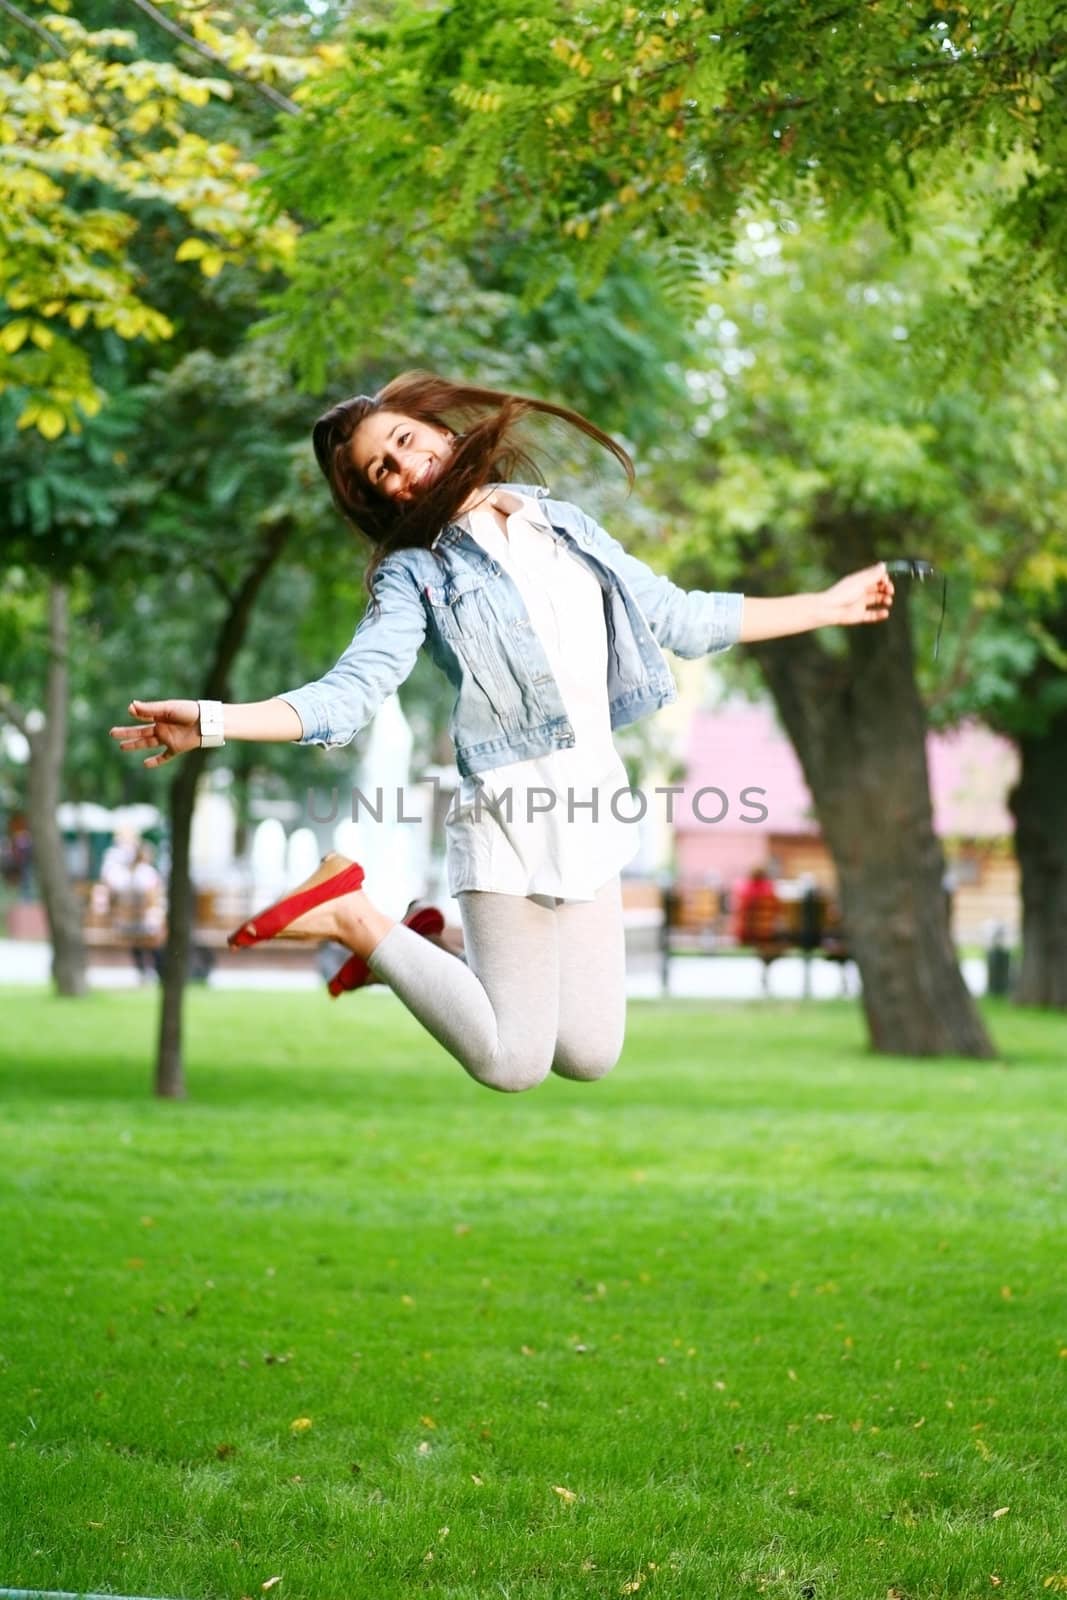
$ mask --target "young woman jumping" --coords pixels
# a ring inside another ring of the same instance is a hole
[[[681,589],[631,555],[578,507],[513,480],[536,475],[515,430],[529,412],[560,418],[611,452],[633,480],[633,464],[621,446],[580,414],[541,401],[408,372],[371,397],[359,396],[333,407],[314,425],[314,450],[340,513],[374,548],[366,577],[372,600],[345,653],[322,678],[262,702],[231,704],[185,700],[130,703],[137,724],[110,730],[123,750],[152,750],[143,765],[154,768],[187,751],[231,739],[345,746],[407,677],[424,644],[457,693],[450,727],[462,783],[446,823],[449,886],[461,909],[467,964],[433,942],[440,914],[392,922],[364,891],[361,865],[332,853],[295,892],[256,915],[230,937],[240,947],[277,937],[339,942],[353,953],[330,986],[335,993],[373,978],[388,983],[431,1034],[484,1086],[507,1092],[533,1088],[551,1072],[583,1082],[603,1078],[621,1054],[625,1017],[624,946],[619,873],[637,849],[636,831],[618,797],[630,787],[611,732],[666,705],[677,693],[662,649],[689,658],[828,625],[880,622],[889,615],[894,591],[883,562],[852,574],[821,593],[765,598]]]

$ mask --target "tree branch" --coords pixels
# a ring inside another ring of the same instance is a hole
[[[265,98],[277,109],[292,115],[300,115],[301,109],[298,104],[270,85],[251,77],[226,61],[225,57],[187,32],[163,13],[149,0],[128,0],[154,23],[189,48]],[[0,0],[0,5],[8,6],[11,0]]]
[[[228,678],[233,662],[246,635],[250,615],[259,592],[285,547],[293,531],[291,518],[282,517],[264,526],[258,551],[242,581],[231,594],[229,611],[217,637],[214,654],[203,679],[202,698],[226,699]]]
[[[28,715],[22,708],[18,706],[5,689],[0,688],[0,720],[5,719],[17,728],[27,739],[31,739],[31,733],[28,723]]]
[[[120,127],[115,127],[110,119],[108,105],[70,62],[70,52],[63,43],[29,16],[25,14],[10,0],[0,0],[0,11],[9,15],[21,26],[43,42],[52,53],[68,63],[68,70],[74,82],[82,89],[90,103],[97,108],[102,122],[114,136],[120,149],[131,156],[135,153],[129,139]]]
[[[953,668],[941,683],[936,686],[927,699],[928,710],[935,713],[951,702],[954,695],[964,686],[971,674],[970,648],[984,620],[984,614],[973,607],[957,630]],[[986,586],[997,589],[1002,595],[1011,593],[1021,569],[1043,542],[1043,536],[1034,530],[1029,538],[1022,536],[1011,549],[1003,565],[987,582]]]
[[[204,573],[216,587],[228,606],[232,607],[235,600],[234,592],[228,583],[222,571],[214,561],[204,559],[201,563]]]
[[[21,26],[31,32],[49,48],[53,53],[62,58],[69,57],[69,52],[65,45],[34,19],[23,12],[10,0],[0,0],[0,9],[11,17]]]

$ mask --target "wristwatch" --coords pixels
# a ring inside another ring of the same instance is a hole
[[[201,740],[201,748],[217,748],[224,745],[224,723],[222,702],[213,700],[200,700],[198,703]]]

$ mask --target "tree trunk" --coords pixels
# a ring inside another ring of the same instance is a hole
[[[52,942],[52,976],[57,994],[68,997],[84,995],[87,985],[82,909],[70,879],[56,812],[60,800],[67,731],[69,680],[69,628],[68,597],[65,585],[52,580],[48,598],[49,624],[48,659],[43,726],[36,728],[27,714],[8,704],[7,712],[26,735],[29,745],[28,784],[35,866]]]
[[[251,781],[257,762],[253,752],[240,749],[235,755],[232,771],[231,797],[235,816],[234,852],[237,858],[243,857],[248,850],[251,831]]]
[[[183,1052],[183,1005],[193,929],[194,891],[189,869],[192,819],[200,776],[208,758],[204,752],[192,751],[176,770],[170,789],[171,862],[168,889],[168,939],[165,956],[154,1085],[158,1097],[183,1098],[186,1094]],[[237,590],[227,593],[227,610],[215,644],[213,657],[197,698],[226,700],[231,669],[247,633],[256,597],[284,549],[293,527],[287,518],[267,526],[253,562]]]
[[[192,818],[200,777],[208,759],[204,752],[192,751],[174,774],[169,796],[171,859],[168,886],[167,937],[163,973],[154,1090],[159,1097],[174,1099],[186,1097],[183,1055],[183,999],[188,977],[195,897],[189,868]],[[201,698],[222,698],[205,693]]]
[[[1067,710],[1051,718],[1042,734],[1027,734],[1018,739],[1021,761],[1020,778],[1009,799],[1016,824],[1015,847],[1021,875],[1022,911],[1022,964],[1014,999],[1021,1004],[1067,1009]]]
[[[883,1054],[993,1058],[995,1051],[962,977],[951,937],[943,883],[945,859],[933,829],[925,749],[926,717],[917,688],[907,618],[898,614],[889,626],[848,628],[842,655],[832,655],[811,635],[775,640],[755,649],[784,725],[797,750],[838,875],[846,939],[862,976],[862,1000],[874,1050]],[[906,598],[898,596],[897,613],[906,612]],[[773,794],[767,797],[773,824]]]

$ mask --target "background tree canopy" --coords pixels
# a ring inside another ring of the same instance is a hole
[[[701,264],[731,258],[739,211],[754,205],[773,210],[785,228],[818,197],[842,228],[875,209],[895,231],[906,232],[918,197],[952,173],[994,157],[1002,167],[985,237],[960,302],[960,314],[997,306],[996,340],[1005,352],[1021,329],[1056,319],[1054,292],[1065,280],[1067,128],[1061,84],[1067,34],[1062,8],[1052,3],[912,6],[905,0],[846,5],[778,0],[752,5],[683,3],[665,8],[605,0],[590,9],[540,0],[462,0],[443,9],[406,4],[391,8],[387,23],[345,29],[343,62],[301,91],[302,114],[285,124],[267,165],[273,194],[316,225],[281,302],[297,360],[315,372],[316,325],[350,337],[417,291],[428,262],[456,250],[479,268],[505,247],[511,269],[532,301],[549,291],[566,265],[584,286],[596,282],[622,249],[646,248],[664,284],[681,299],[699,279]],[[358,299],[336,268],[358,262]]]
[[[170,340],[182,315],[165,286],[175,278],[174,261],[213,279],[228,264],[250,261],[262,272],[278,267],[292,252],[296,228],[284,215],[266,222],[252,192],[254,126],[240,108],[222,119],[213,110],[233,99],[234,81],[218,67],[302,77],[322,61],[256,50],[242,29],[224,31],[189,7],[191,26],[211,39],[214,75],[205,74],[203,55],[192,52],[192,68],[157,52],[159,31],[140,18],[145,39],[133,27],[91,26],[69,14],[69,1],[25,12],[5,0],[0,68],[0,120],[6,156],[0,171],[0,294],[11,315],[0,329],[0,387],[18,398],[16,425],[54,439],[98,411],[109,387],[101,367],[114,363],[116,342]]]

